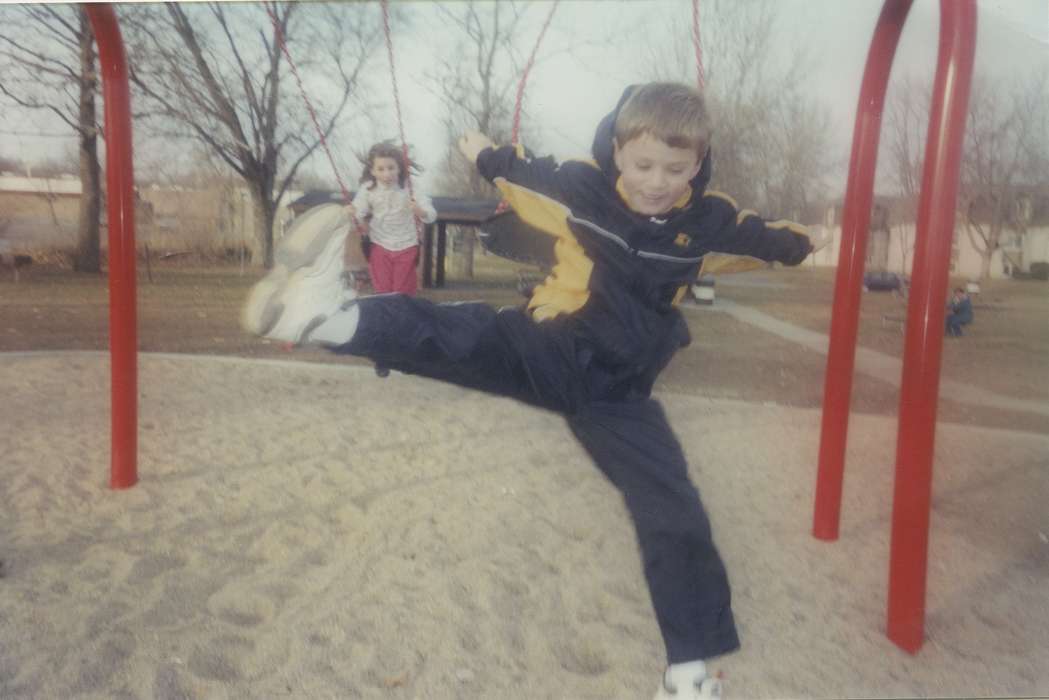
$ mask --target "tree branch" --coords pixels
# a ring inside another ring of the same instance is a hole
[[[247,142],[234,106],[223,92],[205,57],[192,26],[179,5],[172,3],[166,6],[174,22],[176,31],[183,40],[199,73],[210,98],[216,109],[215,115],[229,131],[233,138],[234,148],[238,150],[238,159],[242,164],[242,169],[249,170],[257,163],[254,155],[248,150]],[[211,144],[217,143],[209,136],[206,140]]]

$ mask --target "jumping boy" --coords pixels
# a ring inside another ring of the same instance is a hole
[[[622,493],[636,530],[645,574],[668,661],[655,698],[719,698],[721,685],[708,674],[704,661],[739,648],[725,568],[713,542],[709,522],[688,473],[685,457],[659,403],[649,396],[655,380],[677,349],[690,343],[688,328],[676,307],[709,253],[720,252],[796,266],[814,249],[804,228],[787,222],[768,223],[719,193],[708,192],[710,124],[701,94],[683,84],[653,83],[628,88],[614,111],[598,125],[591,162],[532,158],[519,147],[498,147],[476,131],[460,139],[460,150],[498,187],[523,220],[557,238],[552,273],[534,289],[526,307],[496,310],[482,303],[439,304],[399,294],[350,299],[327,260],[341,256],[337,222],[297,238],[282,265],[256,287],[245,309],[244,324],[253,332],[281,340],[325,346],[336,352],[368,357],[381,366],[509,396],[562,413],[572,431],[602,471]]]

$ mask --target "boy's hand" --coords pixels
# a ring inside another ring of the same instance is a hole
[[[816,253],[830,243],[833,238],[832,232],[822,225],[808,226],[809,232],[809,240],[812,247],[810,254]]]
[[[494,142],[490,138],[479,132],[474,130],[467,130],[459,140],[458,145],[461,152],[471,163],[476,163],[476,159],[480,152],[486,148],[495,146]]]

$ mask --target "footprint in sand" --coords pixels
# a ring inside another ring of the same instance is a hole
[[[253,628],[273,618],[275,613],[275,607],[272,600],[254,593],[228,588],[210,597],[207,603],[208,610],[218,619],[241,628]]]
[[[590,676],[600,675],[608,671],[610,667],[607,657],[604,651],[585,642],[570,642],[563,644],[558,644],[552,649],[562,668],[568,672]]]
[[[180,677],[180,670],[172,665],[162,665],[155,671],[153,683],[153,698],[177,700],[196,697],[190,684],[184,683]]]
[[[75,663],[78,667],[76,679],[73,686],[74,694],[99,692],[110,686],[112,679],[127,670],[128,662],[135,649],[135,640],[128,631],[112,633],[108,638],[101,642],[90,645],[90,653],[85,652]]]
[[[230,659],[220,652],[214,649],[204,650],[199,648],[190,655],[187,666],[189,671],[199,678],[224,682],[235,682],[242,680],[242,674],[239,668]]]
[[[148,554],[137,560],[132,567],[127,579],[128,583],[140,583],[151,580],[169,571],[181,568],[186,565],[186,560],[182,557],[163,554]]]

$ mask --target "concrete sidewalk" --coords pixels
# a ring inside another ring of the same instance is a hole
[[[662,649],[640,570],[633,532],[619,496],[592,465],[557,416],[506,400],[395,373],[382,381],[369,368],[177,355],[140,355],[140,484],[124,492],[108,491],[108,357],[102,353],[0,354],[1,416],[5,446],[0,465],[0,642],[0,697],[280,697],[650,699],[663,664]],[[661,397],[683,445],[731,576],[743,650],[713,663],[726,677],[727,698],[791,698],[1041,696],[1049,695],[1049,436],[940,423],[938,427],[928,594],[927,643],[916,657],[903,653],[883,637],[895,424],[892,418],[853,414],[840,541],[829,545],[810,537],[819,411],[664,393]]]
[[[714,312],[724,313],[763,330],[816,351],[824,355],[828,353],[829,339],[827,335],[809,330],[781,320],[757,310],[726,299],[718,299],[714,305],[682,305],[687,312],[709,313]],[[998,394],[956,381],[941,378],[939,392],[942,397],[965,403],[1014,411],[1020,411],[1049,416],[1049,402],[1045,402],[1014,398]],[[855,370],[899,388],[902,376],[902,360],[868,348],[856,347]]]

